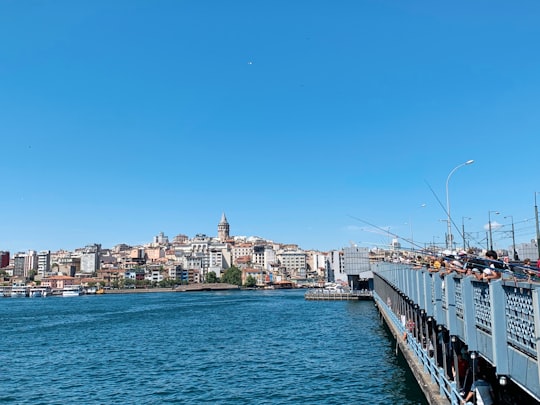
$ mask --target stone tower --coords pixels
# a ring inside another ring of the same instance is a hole
[[[226,241],[229,237],[229,224],[225,215],[225,213],[223,213],[220,221],[218,225],[218,239],[222,242]]]

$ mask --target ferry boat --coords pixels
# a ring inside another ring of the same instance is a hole
[[[50,294],[49,293],[48,289],[45,287],[34,287],[30,289],[29,296],[33,298],[44,297],[45,297]]]
[[[79,296],[82,294],[82,290],[80,285],[68,285],[70,286],[65,286],[62,290],[62,296],[64,297],[68,297]]]
[[[13,285],[11,291],[11,297],[14,298],[26,297],[27,295],[27,286],[25,285]]]

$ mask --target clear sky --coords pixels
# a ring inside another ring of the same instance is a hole
[[[473,244],[484,246],[489,212],[493,223],[495,247],[509,247],[511,215],[514,219],[516,243],[535,239],[534,209],[535,191],[539,191],[540,103],[540,1],[513,1],[302,0],[244,1],[174,0],[56,1],[1,0],[0,7],[0,250],[12,251],[72,249],[96,242],[108,248],[120,243],[149,243],[161,230],[171,238],[180,233],[216,235],[222,212],[228,217],[232,235],[256,236],[324,251],[342,248],[352,242],[361,246],[384,245],[389,239],[382,229],[418,243],[443,243],[446,230],[446,180],[453,169],[471,158],[475,163],[456,169],[449,181],[450,212],[457,226],[473,234]]]

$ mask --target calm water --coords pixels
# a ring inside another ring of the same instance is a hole
[[[185,293],[156,293],[73,297],[23,298],[0,298],[1,329],[0,374],[0,402],[43,404],[49,403],[150,404],[170,403],[187,404],[213,403],[228,404],[426,404],[424,397],[404,362],[395,357],[395,345],[381,324],[372,302],[330,302],[304,301],[303,291],[250,291]]]

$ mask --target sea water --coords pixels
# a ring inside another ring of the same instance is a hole
[[[103,404],[202,404],[428,404],[402,358],[396,356],[395,345],[371,301],[305,301],[302,290],[116,294],[75,297],[0,298],[0,402],[20,404],[62,404],[66,403]]]

